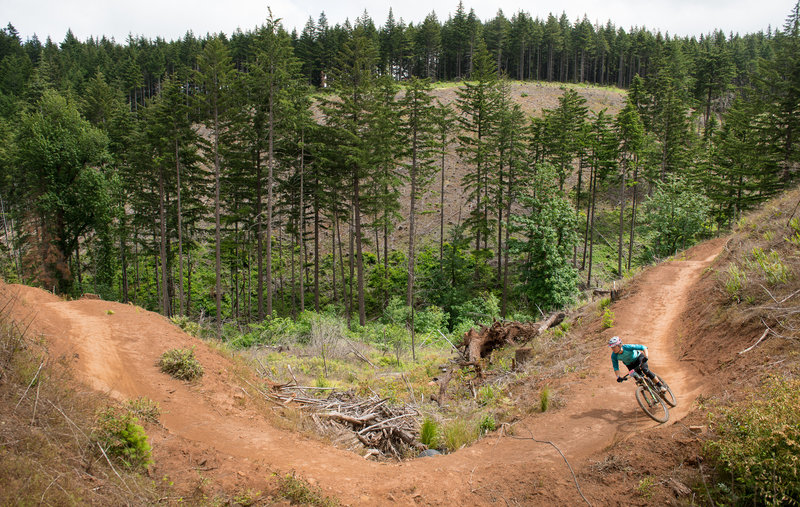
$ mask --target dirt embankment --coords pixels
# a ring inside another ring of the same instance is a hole
[[[376,463],[277,427],[265,413],[263,403],[250,397],[242,388],[237,365],[206,344],[185,334],[162,317],[134,306],[95,300],[63,301],[43,291],[21,286],[0,286],[0,299],[17,298],[12,315],[46,337],[53,358],[64,358],[86,385],[119,400],[145,396],[161,404],[161,425],[148,428],[154,450],[153,477],[169,476],[176,484],[192,485],[204,479],[219,489],[265,488],[271,473],[292,471],[348,505],[416,504],[433,505],[475,505],[496,503],[539,504],[555,501],[572,504],[582,502],[566,464],[553,447],[528,438],[554,442],[572,464],[589,502],[596,504],[630,503],[630,491],[620,493],[613,482],[605,483],[602,463],[627,444],[656,431],[682,432],[680,420],[691,410],[694,398],[704,392],[704,375],[693,361],[682,360],[679,349],[687,324],[685,317],[700,304],[689,295],[724,244],[719,239],[691,250],[685,260],[670,262],[645,270],[628,288],[623,299],[612,306],[617,324],[610,330],[587,329],[584,337],[593,349],[579,374],[569,375],[558,387],[562,404],[558,409],[530,416],[514,425],[514,435],[494,435],[453,454],[395,464]],[[666,378],[680,399],[668,424],[661,426],[646,418],[634,401],[632,383],[615,383],[605,341],[615,333],[629,343],[645,343],[650,349],[651,367]],[[200,383],[189,385],[161,373],[155,363],[164,351],[178,347],[193,347],[206,372]],[[636,449],[630,449],[628,459],[635,459]]]

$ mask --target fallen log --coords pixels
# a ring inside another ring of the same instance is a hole
[[[503,322],[496,321],[489,327],[481,326],[481,330],[471,329],[462,337],[462,343],[468,363],[478,363],[480,359],[488,356],[494,350],[503,346],[517,343],[523,345],[550,328],[561,323],[567,314],[559,312],[551,315],[546,319],[537,323]]]

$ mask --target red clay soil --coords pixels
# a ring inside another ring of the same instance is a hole
[[[612,446],[674,424],[686,415],[703,388],[702,375],[690,362],[678,360],[678,342],[685,324],[682,318],[689,307],[698,303],[687,299],[691,289],[723,247],[723,239],[696,246],[684,260],[665,263],[646,270],[625,290],[625,296],[612,306],[617,322],[611,330],[587,330],[585,338],[596,346],[579,375],[569,375],[558,393],[564,402],[555,410],[529,416],[515,425],[514,437],[497,434],[452,454],[397,463],[377,463],[286,430],[278,429],[263,413],[263,408],[242,391],[234,376],[235,365],[201,341],[185,334],[163,317],[131,305],[95,300],[63,301],[42,290],[21,286],[0,285],[0,303],[17,294],[12,316],[46,337],[53,359],[66,358],[78,379],[120,401],[145,396],[161,404],[161,427],[148,427],[155,463],[150,472],[155,479],[167,476],[177,484],[196,484],[205,479],[217,491],[267,490],[271,474],[293,472],[347,505],[480,505],[497,503],[535,505],[557,502],[569,505],[583,503],[564,460],[552,446],[521,438],[530,436],[554,442],[572,464],[592,505],[631,503],[631,493],[606,484],[591,465],[607,457]],[[667,425],[661,425],[645,417],[635,401],[633,383],[616,384],[605,342],[615,333],[628,343],[644,343],[650,348],[651,368],[665,377],[680,400]],[[164,350],[193,346],[206,374],[194,385],[178,381],[159,371],[156,363]]]

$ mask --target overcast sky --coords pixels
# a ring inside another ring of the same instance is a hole
[[[0,0],[0,22],[13,24],[24,41],[35,33],[42,42],[49,36],[56,42],[62,42],[69,27],[80,41],[92,36],[106,35],[123,44],[129,34],[172,40],[180,38],[190,29],[197,36],[221,32],[229,35],[238,28],[247,31],[263,23],[267,16],[267,6],[271,7],[275,17],[282,18],[284,26],[290,31],[295,26],[300,32],[310,16],[316,20],[321,12],[325,12],[331,26],[348,18],[352,21],[366,9],[377,25],[383,25],[391,6],[395,17],[418,24],[433,10],[442,23],[455,11],[459,0],[385,0],[334,2],[318,0],[9,0]],[[493,18],[499,8],[508,17],[521,10],[544,19],[551,11],[557,15],[564,11],[572,22],[586,14],[592,22],[604,23],[610,19],[615,26],[626,28],[637,26],[674,35],[700,35],[718,28],[725,32],[750,33],[782,26],[796,0],[567,0],[555,2],[523,2],[519,0],[464,0],[467,12],[471,7],[482,21]]]

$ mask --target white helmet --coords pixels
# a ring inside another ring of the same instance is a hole
[[[609,347],[614,347],[620,345],[622,345],[622,340],[617,336],[613,336],[613,337],[609,339],[608,344]]]

